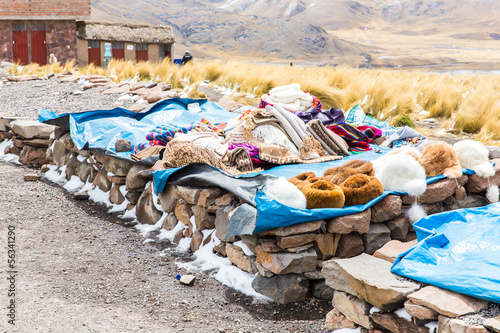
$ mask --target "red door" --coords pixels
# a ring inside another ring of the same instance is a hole
[[[148,59],[148,55],[147,44],[136,44],[136,62],[147,61]]]
[[[96,66],[101,66],[101,61],[100,42],[98,41],[88,41],[88,62],[89,64],[93,64]]]
[[[124,60],[124,43],[122,42],[113,42],[112,45],[112,58],[119,60]]]
[[[33,24],[31,30],[31,38],[32,58],[32,62],[41,65],[47,65],[46,45],[46,41],[45,24]]]
[[[12,27],[13,49],[13,62],[21,64],[19,65],[24,65],[28,64],[28,45],[27,28],[26,24],[13,24]]]
[[[167,58],[171,59],[171,51],[169,50],[165,50],[165,58]]]

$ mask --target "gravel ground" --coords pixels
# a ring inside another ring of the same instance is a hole
[[[4,309],[0,318],[0,332],[233,332],[326,332],[323,327],[326,315],[331,309],[331,302],[321,302],[313,298],[305,302],[282,305],[272,303],[254,304],[253,299],[220,284],[207,273],[195,273],[196,279],[195,285],[190,287],[182,285],[174,278],[176,274],[184,274],[175,263],[192,260],[188,257],[167,250],[173,246],[167,242],[144,242],[146,238],[155,238],[154,234],[144,237],[115,215],[107,213],[104,207],[89,201],[77,201],[62,188],[46,181],[24,182],[23,174],[37,172],[27,167],[0,162],[0,306]],[[79,88],[74,83],[58,83],[55,79],[20,83],[0,87],[0,111],[37,119],[37,110],[43,108],[59,113],[111,108],[118,96],[105,96],[92,89],[78,96],[71,94]],[[5,291],[9,288],[7,260],[8,228],[15,228],[16,271],[15,288],[16,326],[9,325],[5,310],[10,299]]]

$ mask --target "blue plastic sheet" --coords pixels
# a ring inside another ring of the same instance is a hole
[[[462,209],[429,216],[420,220],[412,225],[416,231],[419,243],[415,246],[399,256],[391,268],[392,272],[418,281],[486,300],[500,303],[500,202],[485,207],[469,209]]]

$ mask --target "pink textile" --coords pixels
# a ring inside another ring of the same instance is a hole
[[[245,148],[248,152],[251,158],[258,156],[259,152],[258,146],[257,148],[256,146],[246,143],[241,143],[239,144],[229,144],[228,149],[228,150],[232,150],[240,147]]]

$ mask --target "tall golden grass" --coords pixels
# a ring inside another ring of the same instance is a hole
[[[195,60],[182,67],[173,64],[167,59],[160,62],[142,62],[138,64],[128,61],[112,60],[107,69],[90,65],[79,69],[74,67],[75,63],[57,64],[40,67],[35,64],[24,66],[14,65],[8,72],[17,75],[34,74],[43,76],[68,70],[85,74],[108,75],[116,81],[129,80],[144,80],[170,83],[174,88],[187,89],[186,93],[191,97],[204,97],[197,90],[201,83],[224,88],[230,93],[229,97],[241,102],[257,105],[261,95],[278,86],[293,83],[299,83],[302,90],[307,91],[319,98],[324,108],[338,107],[347,110],[358,104],[369,114],[381,120],[386,120],[389,116],[393,124],[401,120],[403,116],[415,119],[418,113],[424,110],[429,112],[428,117],[441,119],[444,124],[452,124],[455,130],[476,134],[481,141],[497,144],[500,139],[500,81],[497,76],[462,75],[456,76],[429,73],[424,71],[408,71],[384,69],[367,70],[351,68],[347,66],[327,67],[282,66],[278,65],[252,64],[233,61],[209,61]]]

